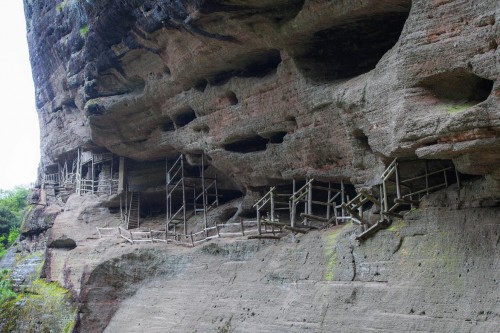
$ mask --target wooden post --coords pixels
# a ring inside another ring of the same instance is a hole
[[[342,204],[346,203],[345,199],[345,189],[344,184],[342,179],[341,181],[341,204]],[[342,205],[342,217],[345,217],[346,215],[345,209]],[[347,201],[349,201],[348,199]]]
[[[196,182],[193,187],[193,195],[194,201],[193,203],[194,215],[197,215],[197,211],[196,196]]]
[[[308,189],[308,196],[307,209],[307,213],[311,215],[312,215],[312,191],[313,189],[312,184],[312,180],[309,184]],[[304,221],[306,226],[307,225],[308,225],[309,220],[306,217]]]
[[[296,183],[295,179],[293,179],[292,198],[291,196],[290,203],[291,201],[290,217],[291,227],[295,227],[296,209],[295,195],[296,187]]]
[[[261,234],[261,230],[260,213],[258,205],[256,209],[257,221],[258,233],[259,235]]]
[[[382,183],[383,193],[384,202],[383,205],[383,211],[387,212],[388,210],[388,202],[387,193],[386,182],[384,179]]]
[[[94,178],[95,174],[94,169],[94,154],[92,150],[91,155],[91,187],[92,188],[91,193],[94,194]]]
[[[328,188],[327,203],[327,210],[326,217],[329,221],[330,217],[330,209],[331,191],[331,183],[329,180],[328,184]]]
[[[400,179],[399,166],[399,164],[396,160],[395,166],[396,182],[397,198],[400,199],[401,197]]]
[[[241,229],[242,235],[243,236],[245,236],[244,229],[244,223],[242,218],[240,218]]]
[[[270,211],[271,217],[270,215],[271,222],[273,222],[275,221],[274,214],[274,191],[271,187],[270,200]]]
[[[119,170],[118,189],[118,193],[122,193],[125,187],[125,159],[124,157],[120,157],[119,162]]]
[[[185,187],[184,176],[183,159],[183,155],[181,154],[180,158],[181,178],[182,191],[183,209],[183,219],[184,231],[184,235],[187,235],[187,230],[186,211],[186,198]]]
[[[384,207],[384,203],[383,188],[381,184],[379,185],[380,201],[380,212],[382,212]]]
[[[203,207],[203,211],[204,217],[203,215],[205,232],[205,237],[207,237],[208,220],[207,215],[207,211],[208,197],[206,191],[204,175],[204,157],[202,153],[201,166],[201,171],[202,187]]]
[[[137,202],[138,200],[137,205],[137,226],[139,229],[140,225],[140,192],[137,192]]]
[[[190,236],[190,238],[192,247],[194,247],[193,233],[191,231]]]
[[[169,186],[169,182],[168,163],[168,159],[169,158],[165,157],[165,238],[167,241],[167,245],[168,243],[168,227],[170,218],[168,205],[169,191],[168,192]]]
[[[333,209],[334,208],[335,224],[338,225],[338,221],[337,217],[338,215],[337,206],[335,205],[334,205]]]
[[[429,188],[428,171],[428,160],[425,160],[425,176],[426,188],[427,192],[426,190],[427,196],[429,193]]]
[[[217,186],[217,174],[215,174],[215,178],[214,183],[215,189],[216,207],[218,207],[219,203],[218,189]]]
[[[122,196],[121,194],[119,198],[120,202],[120,221],[123,222],[123,215],[122,200]]]

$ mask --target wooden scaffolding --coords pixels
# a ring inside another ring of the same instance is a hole
[[[208,219],[208,212],[219,205],[219,194],[217,184],[217,177],[206,177],[205,170],[204,153],[201,157],[201,163],[196,174],[187,172],[185,163],[185,158],[182,154],[173,162],[169,163],[168,158],[166,161],[166,240],[170,236],[176,241],[180,235],[177,231],[178,227],[182,225],[182,234],[184,237],[188,236],[188,230],[187,221],[193,216],[202,213],[203,215],[204,228],[202,232],[206,238],[211,237],[210,233],[216,232],[216,226],[209,226]]]
[[[401,211],[418,205],[422,197],[433,192],[447,187],[451,184],[450,177],[455,177],[456,182],[460,187],[460,177],[458,172],[451,166],[431,169],[428,160],[424,161],[424,171],[420,174],[409,176],[401,174],[400,162],[395,158],[380,176],[381,182],[378,187],[378,198],[372,189],[361,189],[356,197],[344,204],[343,208],[347,210],[351,216],[352,220],[362,225],[366,228],[361,234],[356,237],[359,240],[365,240],[379,230],[389,226],[392,222],[392,218],[403,218]],[[377,206],[380,216],[378,221],[372,225],[363,217],[363,212],[365,205],[371,203]],[[416,161],[409,161],[415,165]]]
[[[303,231],[299,228],[309,228],[312,220],[327,225],[333,223],[337,224],[341,221],[348,219],[342,206],[348,198],[343,181],[340,184],[340,188],[335,188],[331,182],[325,185],[315,183],[314,179],[308,179],[303,186],[297,189],[297,184],[295,180],[292,180],[292,193],[279,193],[276,187],[271,187],[269,191],[256,202],[253,206],[256,210],[257,224],[259,235],[263,233],[273,233],[280,232],[283,228],[298,231]],[[279,220],[275,213],[280,210],[289,210],[289,223]],[[314,206],[326,207],[325,216],[321,216],[314,213]],[[318,192],[326,192],[326,200],[314,200],[313,193]],[[299,227],[297,219],[298,206],[304,204],[303,212],[299,215],[303,219]]]
[[[76,193],[80,195],[85,194],[108,194],[106,195],[116,194],[118,189],[118,179],[113,179],[113,155],[110,153],[95,153],[92,151],[84,151],[79,148],[76,163],[76,173],[74,177],[76,185]],[[100,171],[100,178],[96,177],[98,168]],[[86,175],[83,175],[84,167],[87,171]]]

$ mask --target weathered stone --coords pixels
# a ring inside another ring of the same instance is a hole
[[[23,224],[22,251],[38,251],[49,240],[44,275],[72,290],[81,299],[80,332],[129,332],[160,331],[314,332],[415,331],[496,332],[500,326],[499,297],[499,243],[500,157],[499,12],[498,1],[380,0],[357,1],[289,0],[217,1],[177,0],[149,1],[82,1],[24,0],[41,133],[41,174],[57,169],[59,162],[73,159],[78,148],[105,150],[126,158],[126,179],[129,189],[142,192],[144,214],[159,214],[164,204],[165,161],[183,153],[191,169],[201,165],[203,152],[207,176],[217,176],[225,204],[209,213],[210,224],[254,214],[253,204],[271,185],[290,186],[292,179],[313,179],[369,187],[380,183],[380,173],[396,156],[407,163],[411,175],[424,165],[413,160],[440,160],[435,164],[452,165],[462,174],[459,183],[422,199],[420,206],[361,244],[356,241],[357,228],[349,225],[303,235],[288,234],[280,240],[213,240],[206,247],[191,249],[154,244],[132,245],[118,237],[98,238],[95,227],[118,226],[117,197],[72,196],[65,202],[56,201],[55,188],[45,187],[38,196],[39,202]],[[189,226],[190,230],[203,223],[195,217]],[[369,214],[380,213],[375,206]]]

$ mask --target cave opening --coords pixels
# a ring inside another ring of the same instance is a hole
[[[287,134],[287,132],[286,131],[282,131],[274,134],[269,138],[269,143],[275,143],[273,144],[283,143],[284,139],[284,138]]]
[[[208,81],[205,79],[200,79],[194,84],[194,88],[198,91],[200,92],[204,92],[208,84]]]
[[[190,123],[191,122],[196,119],[196,114],[194,110],[192,108],[188,107],[187,109],[179,113],[175,118],[174,122],[177,127],[178,128],[183,127]]]
[[[173,120],[172,121],[169,117],[162,125],[161,127],[163,131],[167,132],[169,131],[173,131],[175,130],[175,126]]]
[[[228,101],[230,105],[236,105],[240,102],[239,101],[236,95],[233,91],[228,91],[225,95],[225,96]]]
[[[256,77],[261,78],[276,72],[277,68],[281,62],[281,56],[279,50],[269,50],[268,52],[264,53],[256,58],[256,60],[245,67],[239,72],[238,76],[243,77]]]
[[[274,144],[278,144],[283,143],[284,139],[288,132],[285,131],[278,131],[280,132],[269,133],[264,136],[256,135],[252,136],[230,143],[224,145],[224,149],[232,152],[243,153],[248,153],[261,151],[265,151],[269,143]]]
[[[304,49],[296,58],[296,62],[303,75],[315,81],[324,82],[341,79],[353,78],[374,69],[384,54],[394,46],[399,38],[409,13],[409,7],[408,11],[378,14],[360,18],[353,22],[316,32],[312,38],[304,44]]]
[[[266,139],[258,135],[250,137],[224,145],[224,149],[225,149],[231,152],[244,153],[248,153],[262,151],[266,150],[269,139]]]
[[[426,89],[443,102],[460,103],[474,105],[482,102],[486,100],[492,92],[494,83],[493,81],[478,76],[463,69],[458,69],[436,74],[426,78],[420,83],[420,86]]]
[[[280,52],[281,51],[274,49],[251,53],[238,61],[241,65],[240,67],[229,70],[222,71],[212,74],[208,80],[212,86],[219,86],[225,84],[233,77],[252,78],[250,77],[262,78],[272,74],[276,73],[278,67],[282,60]]]
[[[372,152],[372,148],[370,147],[368,138],[364,132],[360,129],[355,129],[352,134],[358,147],[362,149],[367,151]]]

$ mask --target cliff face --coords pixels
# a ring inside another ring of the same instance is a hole
[[[211,1],[205,0],[137,1],[24,0],[42,143],[41,176],[52,173],[67,161],[76,161],[78,149],[110,152],[126,159],[126,184],[141,191],[148,213],[164,210],[165,162],[182,153],[192,168],[204,162],[208,175],[217,174],[226,201],[241,195],[246,208],[269,186],[290,186],[291,181],[312,178],[321,181],[368,187],[377,184],[385,167],[395,158],[411,164],[429,160],[454,166],[464,181],[425,199],[417,210],[405,214],[403,221],[360,246],[354,241],[355,226],[348,225],[337,231],[322,231],[273,243],[255,241],[219,242],[198,250],[177,249],[167,256],[164,245],[148,245],[139,251],[117,240],[95,239],[94,227],[114,224],[117,198],[72,196],[58,203],[46,199],[48,223],[38,208],[25,235],[43,234],[50,247],[44,274],[74,291],[81,303],[80,326],[81,332],[117,331],[178,331],[298,332],[361,331],[494,331],[500,321],[498,308],[500,165],[500,88],[499,77],[500,9],[497,0],[389,0],[347,1],[297,0]],[[141,327],[125,324],[130,317]],[[167,298],[171,307],[157,305]],[[191,308],[190,298],[200,302]],[[215,283],[206,287],[207,278]]]
[[[437,159],[451,159],[462,173],[498,177],[499,77],[498,58],[498,6],[496,1],[384,1],[344,2],[291,1],[174,1],[152,2],[122,1],[26,1],[26,8],[32,59],[42,133],[42,162],[47,167],[82,145],[104,147],[115,154],[141,161],[161,160],[179,152],[196,155],[203,151],[210,157],[210,164],[229,177],[241,188],[267,185],[276,180],[292,178],[343,179],[356,184],[365,182],[378,174],[385,163],[394,157]]]

